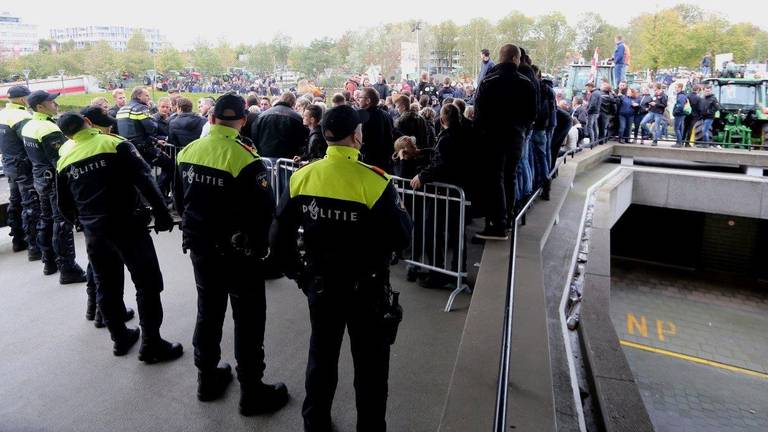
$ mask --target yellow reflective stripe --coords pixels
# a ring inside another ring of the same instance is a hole
[[[241,171],[253,162],[260,160],[257,154],[249,150],[236,140],[213,134],[194,141],[187,145],[177,156],[177,164],[186,163],[208,167],[230,173],[233,177],[237,177]]]
[[[73,138],[62,146],[59,151],[60,157],[57,163],[57,171],[61,172],[69,165],[99,154],[110,153],[117,153],[116,147],[123,141],[117,137],[110,135],[102,134],[95,128],[80,130]]]
[[[44,137],[52,133],[61,132],[57,125],[47,120],[40,120],[33,118],[25,124],[22,130],[22,136],[28,138],[41,142]]]
[[[151,117],[145,113],[130,113],[128,117],[129,119],[134,120],[143,120]]]
[[[129,118],[129,113],[127,112],[118,112],[116,115],[116,119],[122,119]]]
[[[24,109],[20,109],[18,105],[7,103],[5,109],[0,110],[0,124],[5,125],[9,127],[14,127],[18,122],[33,117],[30,113]]]

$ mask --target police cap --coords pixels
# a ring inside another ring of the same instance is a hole
[[[217,119],[228,120],[238,120],[246,117],[247,113],[245,108],[246,102],[241,96],[234,94],[225,94],[217,99],[214,108],[213,114]]]
[[[342,105],[328,110],[322,122],[322,129],[326,140],[330,142],[338,142],[352,135],[359,124],[365,123],[370,118],[366,110],[357,110],[347,105]]]
[[[43,90],[38,90],[29,94],[27,101],[29,106],[34,110],[37,106],[39,104],[56,99],[59,95],[59,93],[49,93]]]
[[[91,121],[95,126],[104,127],[112,127],[115,123],[115,119],[108,115],[101,107],[95,106],[89,106],[80,110],[80,114]]]
[[[17,85],[9,88],[7,94],[9,98],[17,98],[24,97],[30,95],[30,93],[29,89],[25,86],[21,85]]]

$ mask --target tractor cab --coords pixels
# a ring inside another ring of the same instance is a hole
[[[768,85],[768,80],[740,79],[731,79],[718,78],[705,80],[704,84],[711,84],[713,93],[717,98],[721,107],[719,118],[713,127],[713,135],[717,141],[722,141],[724,145],[749,144],[756,144],[762,146],[768,146],[768,103],[767,99]]]
[[[575,96],[583,96],[585,85],[590,81],[594,82],[597,88],[603,80],[607,80],[614,89],[616,86],[613,75],[614,65],[598,65],[596,76],[592,77],[592,67],[588,64],[571,64],[565,76],[564,82],[562,87],[565,95],[569,100]]]

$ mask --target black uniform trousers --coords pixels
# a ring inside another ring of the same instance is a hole
[[[6,160],[3,166],[4,172],[8,179],[10,195],[7,211],[7,222],[11,230],[10,235],[15,243],[23,239],[28,243],[30,250],[37,250],[37,225],[40,215],[40,204],[37,192],[34,187],[31,166],[28,161]]]
[[[214,247],[204,248],[193,247],[190,252],[198,294],[198,313],[193,339],[195,365],[202,371],[215,369],[221,357],[220,343],[222,336],[222,327],[226,312],[228,298],[231,303],[234,323],[234,346],[238,380],[242,383],[261,383],[265,367],[263,346],[266,315],[265,285],[262,273],[262,264],[257,258],[249,257],[232,250],[226,251]]]
[[[85,230],[88,257],[95,277],[96,291],[96,300],[105,322],[113,338],[120,337],[125,328],[125,305],[123,300],[124,288],[124,266],[127,267],[136,289],[136,297],[140,322],[145,339],[159,338],[159,329],[163,319],[163,311],[160,296],[163,286],[162,276],[154,246],[148,230],[125,223],[119,232],[105,233]]]
[[[331,432],[331,408],[338,380],[338,361],[345,328],[348,329],[355,373],[354,380],[357,414],[357,432],[381,432],[386,430],[386,405],[388,393],[388,381],[390,346],[383,333],[383,318],[384,292],[383,287],[376,288],[371,286],[358,285],[355,281],[336,281],[324,279],[321,283],[317,280],[305,288],[308,301],[312,331],[310,341],[309,355],[306,373],[306,397],[303,404],[304,427],[306,432]]]
[[[75,265],[75,250],[73,230],[73,226],[64,219],[59,210],[53,170],[46,171],[44,177],[35,177],[34,182],[34,187],[38,195],[40,204],[40,215],[37,225],[37,244],[42,253],[43,262],[55,261],[60,270],[66,271],[72,269]]]
[[[505,228],[513,216],[516,197],[516,181],[518,166],[521,160],[526,133],[525,128],[512,127],[502,141],[497,138],[491,138],[491,152],[489,160],[489,178],[486,189],[486,196],[484,205],[486,210],[486,225],[499,229]]]

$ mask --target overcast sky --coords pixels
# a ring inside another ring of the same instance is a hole
[[[669,7],[682,2],[678,0],[591,0],[587,1],[557,0],[514,2],[499,0],[470,0],[466,1],[444,0],[390,0],[362,2],[349,0],[282,1],[278,0],[185,2],[177,0],[124,3],[108,3],[89,0],[47,0],[10,2],[4,0],[0,6],[0,12],[7,11],[22,18],[24,22],[38,25],[42,37],[47,37],[49,28],[53,27],[92,24],[114,24],[159,28],[173,46],[182,49],[189,48],[198,37],[213,42],[223,37],[233,44],[272,40],[272,36],[280,30],[302,44],[321,36],[335,37],[348,30],[390,22],[420,19],[433,24],[450,18],[460,25],[475,17],[483,17],[495,21],[515,8],[531,17],[559,10],[574,24],[587,5],[614,25],[623,26],[633,17],[641,13]],[[768,0],[755,0],[740,2],[740,8],[722,0],[688,0],[735,22],[751,22],[768,31]]]

